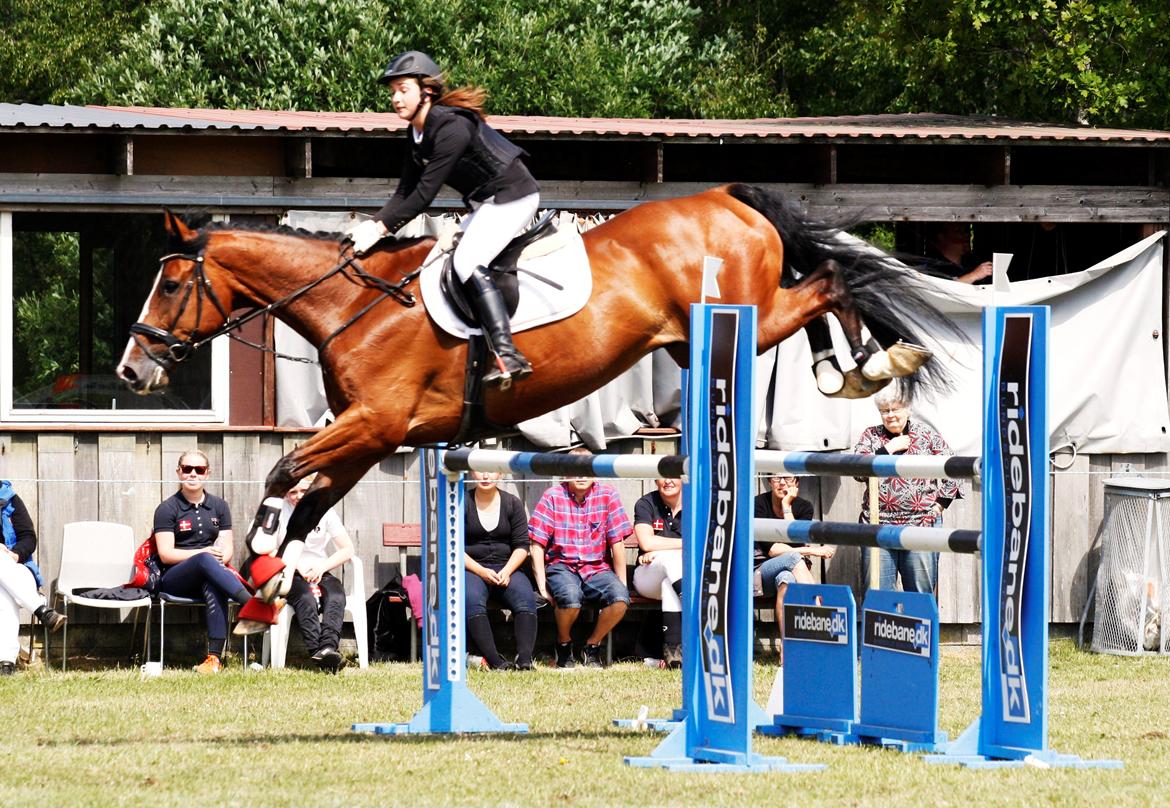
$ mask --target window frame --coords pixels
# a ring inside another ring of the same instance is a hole
[[[13,382],[14,280],[14,256],[13,210],[0,210],[0,424],[50,424],[54,425],[75,424],[113,425],[128,424],[184,424],[228,425],[230,390],[229,341],[225,335],[211,341],[211,407],[207,409],[133,409],[119,410],[14,408]]]

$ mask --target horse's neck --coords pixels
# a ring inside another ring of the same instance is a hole
[[[272,313],[316,346],[343,326],[378,291],[339,276],[313,284],[335,270],[344,260],[336,244],[276,234],[250,234],[253,243],[245,245],[240,238],[225,245],[222,264],[231,269],[236,287],[237,306],[264,306],[281,303]],[[363,263],[363,267],[378,274],[385,260],[381,255]],[[408,264],[412,257],[404,254],[403,259]]]

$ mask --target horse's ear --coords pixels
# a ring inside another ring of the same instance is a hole
[[[166,231],[171,238],[181,242],[186,242],[192,240],[195,236],[195,232],[186,226],[181,219],[168,209],[164,210]]]

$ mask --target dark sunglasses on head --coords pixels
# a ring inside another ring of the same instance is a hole
[[[179,466],[181,473],[186,474],[195,473],[201,475],[207,474],[208,466],[204,465],[187,465],[183,464]]]

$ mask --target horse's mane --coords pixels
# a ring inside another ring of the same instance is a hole
[[[321,231],[310,231],[285,225],[273,225],[257,222],[244,222],[219,221],[210,223],[196,230],[196,237],[185,241],[171,235],[169,249],[174,252],[197,252],[206,248],[209,237],[216,232],[245,232],[280,235],[315,241],[332,242],[340,242],[344,234],[339,232]],[[388,235],[380,244],[385,246],[410,244],[421,240],[421,237],[397,238]]]

